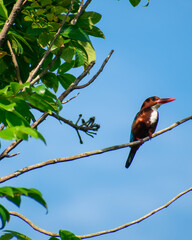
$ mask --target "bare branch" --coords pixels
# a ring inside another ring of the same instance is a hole
[[[100,127],[100,125],[95,123],[95,117],[90,117],[88,121],[84,122],[86,121],[83,119],[82,120],[82,124],[78,125],[78,123],[82,116],[82,114],[80,114],[78,119],[76,123],[74,124],[73,122],[62,117],[53,113],[49,115],[52,116],[61,121],[69,125],[75,129],[76,130],[81,144],[83,143],[82,139],[79,133],[79,130],[82,131],[88,135],[92,137],[94,137],[94,136]]]
[[[152,211],[140,218],[131,222],[124,224],[118,227],[112,229],[99,232],[91,234],[84,235],[80,236],[76,236],[82,239],[94,237],[112,233],[119,231],[136,224],[141,222],[145,220],[155,214],[164,209],[168,207],[173,203],[186,194],[192,191],[192,187],[184,191],[177,195],[168,202],[160,207]],[[24,221],[29,225],[35,230],[46,235],[58,237],[60,235],[57,233],[55,233],[47,231],[37,226],[31,221],[27,218],[21,214],[16,212],[9,211],[10,215],[12,215],[18,217]]]
[[[44,61],[47,57],[51,51],[51,48],[55,42],[59,35],[61,31],[61,30],[63,27],[67,18],[71,11],[73,6],[74,0],[71,0],[71,4],[70,7],[61,24],[61,26],[58,30],[53,39],[48,48],[45,52],[42,58],[39,62],[35,69],[34,69],[31,71],[27,80],[27,82],[31,82],[41,67]]]
[[[84,88],[91,84],[98,76],[103,70],[108,61],[112,54],[113,54],[114,50],[111,50],[111,51],[107,57],[104,61],[97,73],[94,75],[92,79],[85,84],[78,86],[75,87],[75,89],[79,89]]]
[[[20,175],[30,171],[36,169],[47,166],[53,164],[64,162],[72,161],[83,158],[95,155],[101,154],[107,152],[112,151],[123,148],[127,147],[131,147],[136,145],[141,144],[140,141],[133,141],[135,142],[126,143],[124,144],[111,146],[103,149],[86,152],[76,155],[67,157],[57,158],[52,159],[39,163],[23,168],[6,176],[0,178],[0,183],[4,182],[8,180],[16,177]],[[181,120],[162,130],[157,132],[152,135],[152,138],[157,136],[170,130],[187,121],[192,119],[192,115],[188,117]],[[147,137],[143,139],[143,143],[149,140],[151,138]]]
[[[77,93],[76,95],[71,98],[67,100],[62,102],[62,104],[65,104],[77,97],[80,93]]]
[[[8,32],[10,28],[13,24],[18,12],[20,11],[22,4],[24,0],[17,0],[9,16],[7,21],[6,21],[4,26],[0,34],[0,49],[3,43],[6,38]]]
[[[46,235],[58,237],[60,235],[57,233],[53,233],[45,230],[37,226],[30,220],[21,214],[17,212],[11,211],[9,211],[9,213],[10,215],[15,216],[21,219],[27,223],[29,225],[35,230]]]
[[[11,54],[13,63],[16,70],[16,74],[19,84],[22,84],[22,82],[20,74],[19,66],[15,55],[12,48],[11,44],[9,40],[7,40],[7,44]]]
[[[13,154],[7,155],[5,156],[9,158],[12,157],[13,157],[20,154],[20,152],[18,152]]]
[[[94,66],[95,62],[91,62],[79,77],[77,77],[75,81],[60,95],[59,100],[62,102],[67,95],[74,90],[77,85],[89,72],[93,66]]]
[[[74,18],[75,19],[72,19],[71,23],[70,21],[71,25],[75,25],[77,21],[81,14],[81,11],[83,6],[84,0],[82,0],[80,6],[76,15]]]
[[[81,14],[82,14],[91,2],[93,0],[87,0],[85,4],[83,6],[81,10]]]
[[[85,238],[89,238],[98,236],[115,232],[131,226],[141,222],[142,221],[150,217],[160,211],[166,208],[181,197],[191,191],[192,191],[192,187],[179,194],[172,199],[168,202],[162,206],[154,210],[142,217],[136,220],[125,224],[121,226],[117,227],[113,229],[108,230],[99,232],[92,234],[87,235],[79,236],[81,239]]]

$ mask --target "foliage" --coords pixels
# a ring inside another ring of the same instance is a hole
[[[36,112],[52,114],[58,115],[62,108],[62,104],[61,99],[57,96],[59,88],[65,92],[76,79],[76,76],[68,72],[75,68],[83,67],[84,70],[91,62],[96,61],[96,56],[94,48],[91,41],[91,37],[105,38],[104,34],[96,25],[101,19],[101,14],[91,11],[87,11],[83,10],[78,17],[81,1],[75,0],[71,7],[71,0],[29,0],[23,2],[20,11],[18,11],[17,16],[10,28],[0,49],[0,73],[1,77],[0,86],[0,138],[7,140],[28,140],[30,136],[41,140],[45,143],[45,140],[41,133],[31,125],[36,121]],[[20,207],[22,196],[31,198],[39,203],[47,209],[47,205],[41,194],[38,190],[31,188],[2,187],[0,190],[0,196]],[[5,25],[17,0],[0,0],[0,31]],[[7,230],[4,234],[0,236],[0,240],[5,240],[15,238],[21,240],[30,238],[18,232]],[[10,211],[0,204],[0,209],[1,229],[3,229],[10,220]],[[60,230],[59,235],[61,239],[65,239],[78,240],[79,238],[69,231],[64,230]],[[130,0],[130,3],[134,6],[138,5],[141,0]],[[33,72],[37,67],[37,71],[31,79]],[[54,39],[59,30],[58,39]],[[49,239],[59,239],[54,236]]]
[[[71,14],[67,18],[59,36],[53,45],[49,54],[40,68],[37,74],[46,71],[44,75],[33,86],[27,81],[32,70],[36,67],[48,48],[66,15],[69,10],[71,1],[56,1],[32,0],[26,2],[17,17],[14,24],[8,33],[7,38],[10,42],[18,63],[22,82],[24,84],[19,84],[15,71],[15,67],[11,59],[10,51],[5,40],[0,51],[0,63],[1,67],[0,72],[1,76],[0,89],[0,122],[4,124],[4,130],[0,132],[0,137],[7,140],[20,139],[28,140],[28,134],[32,137],[39,138],[45,142],[43,137],[36,129],[30,129],[31,122],[36,120],[31,110],[34,109],[44,112],[52,113],[53,112],[58,113],[62,107],[56,95],[60,85],[64,90],[77,78],[71,74],[67,73],[70,69],[83,66],[85,69],[88,64],[96,59],[95,51],[90,40],[90,36],[104,38],[104,33],[94,25],[101,20],[101,14],[94,12],[84,12],[80,17],[76,25],[71,25],[71,22],[75,16],[79,7],[80,1],[75,0]],[[0,16],[0,28],[2,28],[12,9],[15,1],[5,1],[5,6],[1,1]],[[50,67],[49,65],[57,55],[61,47],[65,47],[62,52],[58,57]]]
[[[20,207],[21,201],[21,196],[24,196],[29,197],[36,201],[46,208],[47,210],[47,205],[40,192],[36,189],[19,188],[11,187],[5,186],[7,187],[4,187],[0,188],[0,195],[1,199],[3,197],[15,204],[16,206]],[[1,205],[0,206],[0,218],[2,223],[2,227],[0,229],[4,228],[6,224],[10,219],[10,215],[7,209]]]

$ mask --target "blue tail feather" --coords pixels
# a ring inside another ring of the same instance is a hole
[[[126,162],[125,167],[128,168],[130,166],[135,155],[137,150],[139,149],[137,148],[131,148],[129,155]]]

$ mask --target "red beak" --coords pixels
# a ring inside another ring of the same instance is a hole
[[[158,100],[155,102],[158,104],[163,104],[176,100],[176,98],[162,98]]]

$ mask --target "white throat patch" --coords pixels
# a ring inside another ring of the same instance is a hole
[[[153,110],[151,114],[150,121],[151,124],[156,123],[158,118],[158,113],[157,108],[153,107],[152,106],[152,110]]]

